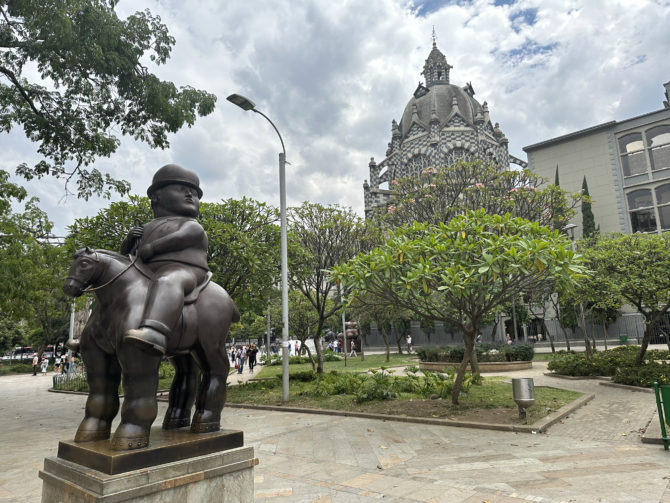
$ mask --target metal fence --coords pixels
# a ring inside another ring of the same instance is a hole
[[[607,327],[607,333],[601,324],[596,324],[587,318],[585,328],[589,339],[604,340],[614,343],[618,343],[621,336],[625,336],[628,343],[638,344],[642,341],[645,331],[644,317],[636,313],[622,315],[612,324]],[[433,327],[429,330],[424,330],[418,322],[413,321],[410,325],[410,331],[414,345],[457,345],[463,343],[463,335],[459,330],[447,329],[440,322],[435,322]],[[573,332],[570,328],[562,329],[557,319],[546,319],[545,324],[554,341],[564,343],[567,335],[569,341],[581,342],[585,339],[581,328],[576,328]],[[650,344],[667,344],[670,333],[670,315],[666,315],[660,326],[653,331]],[[495,334],[491,334],[495,326],[487,326],[481,328],[481,333],[485,342],[495,341],[504,342],[505,329],[498,326]],[[546,342],[547,338],[542,329],[541,319],[535,319],[527,324],[526,331],[529,342],[536,342],[538,334],[542,333]],[[385,346],[384,338],[374,324],[365,338],[366,346]],[[390,348],[397,347],[397,338],[400,338],[401,347],[405,346],[404,335],[392,330],[390,336]],[[523,328],[519,325],[518,340],[523,340]]]
[[[59,374],[53,375],[53,389],[63,391],[75,391],[88,392],[88,387],[87,378],[85,372]]]

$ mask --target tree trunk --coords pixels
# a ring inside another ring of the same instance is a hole
[[[473,374],[478,374],[480,373],[479,368],[477,355],[476,346],[474,343],[472,346],[472,351],[470,361],[471,369]]]
[[[549,332],[549,331],[544,318],[543,317],[542,322],[543,330],[545,335],[549,341],[551,347],[552,353],[556,353],[553,337]]]
[[[301,345],[300,352],[306,351],[311,363],[313,372],[314,371],[316,371],[316,365],[313,357],[309,348],[305,343],[304,345],[304,341],[301,341]],[[316,342],[315,345],[316,347]],[[304,346],[304,351],[303,349]]]
[[[499,325],[500,317],[496,315],[496,319],[491,333],[491,343],[495,343],[495,339],[497,331],[498,325]]]
[[[468,365],[470,362],[474,344],[475,333],[464,333],[464,338],[465,348],[463,360],[459,366],[452,391],[452,405],[458,405],[458,401],[462,384]]]
[[[607,344],[608,338],[608,336],[607,325],[605,321],[603,321],[602,324],[604,332],[604,349],[607,350],[608,348]]]
[[[364,335],[361,329],[361,325],[360,320],[357,320],[358,325],[359,329],[360,350],[360,352],[361,361],[365,361],[364,348]]]
[[[316,335],[313,338],[317,355],[317,366],[316,370],[317,374],[323,374],[324,363],[323,354],[323,350],[321,344],[320,330],[318,330]]]
[[[647,350],[652,333],[652,331],[656,329],[659,324],[660,320],[661,313],[650,313],[645,316],[645,331],[642,342],[640,346],[640,349],[636,358],[635,365],[640,366],[644,363],[644,359],[646,351]]]
[[[564,337],[566,344],[566,348],[568,352],[572,350],[571,349],[567,332],[565,328],[561,324],[561,328],[564,335]]]
[[[390,337],[383,326],[383,325],[378,323],[378,328],[384,340],[385,344],[386,362],[390,362]]]

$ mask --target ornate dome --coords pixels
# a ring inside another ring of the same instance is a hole
[[[469,125],[474,126],[477,121],[484,120],[486,109],[471,96],[471,85],[463,88],[447,83],[434,84],[428,88],[420,86],[405,108],[399,126],[400,133],[403,140],[407,137],[413,123],[418,123],[428,131],[431,120],[437,120],[441,129],[457,112]]]

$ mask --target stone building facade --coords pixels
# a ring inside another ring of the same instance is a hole
[[[369,164],[369,180],[364,181],[365,218],[370,218],[377,207],[386,207],[390,198],[389,184],[394,180],[420,174],[422,170],[430,166],[436,167],[453,164],[459,160],[483,159],[491,161],[502,169],[509,169],[510,162],[526,167],[526,163],[508,154],[508,141],[497,123],[491,121],[487,103],[480,104],[474,97],[475,93],[471,83],[461,87],[450,83],[449,73],[452,67],[438,48],[434,36],[432,49],[425,62],[422,74],[426,84],[420,83],[407,104],[399,123],[392,121],[391,139],[384,159],[378,163],[372,158]]]
[[[595,221],[602,233],[617,232],[625,233],[646,232],[670,232],[670,81],[664,85],[665,97],[663,108],[635,117],[619,121],[611,121],[541,142],[522,148],[528,154],[529,168],[535,173],[552,181],[558,168],[561,187],[569,192],[579,192],[585,177],[593,200],[592,209]],[[577,225],[576,237],[581,237],[581,212],[578,211],[572,222]]]

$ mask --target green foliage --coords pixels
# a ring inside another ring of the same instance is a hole
[[[584,197],[581,207],[582,215],[582,230],[584,238],[589,238],[595,236],[597,232],[595,221],[592,209],[592,205],[586,179],[584,175],[582,187],[582,194]]]
[[[288,254],[290,275],[289,280],[290,287],[301,293],[314,310],[316,319],[316,328],[309,333],[315,339],[320,337],[328,319],[341,309],[340,297],[337,293],[338,282],[329,276],[329,270],[347,260],[377,244],[378,234],[372,226],[364,221],[349,208],[343,208],[336,205],[326,206],[316,203],[305,202],[300,207],[289,208],[289,245]],[[323,372],[322,352],[318,357],[317,371]]]
[[[175,368],[170,363],[166,362],[161,362],[159,369],[159,379],[173,379],[175,375]]]
[[[637,386],[650,387],[655,380],[661,383],[670,382],[670,366],[664,362],[670,358],[670,351],[647,351],[648,360],[640,365],[635,364],[638,351],[637,346],[620,346],[610,350],[594,353],[590,359],[583,353],[568,353],[556,354],[548,364],[548,369],[558,374],[574,376],[612,376],[614,382]]]
[[[420,318],[440,320],[455,325],[465,334],[467,348],[472,346],[482,320],[510,300],[546,281],[576,282],[584,271],[567,238],[537,223],[508,215],[488,215],[481,209],[455,217],[446,224],[433,225],[416,223],[396,229],[387,243],[332,270],[332,277],[352,290],[347,300],[363,305],[385,304],[391,309],[404,309]],[[459,389],[456,385],[452,399],[457,403]],[[466,352],[464,362],[469,361],[470,355]],[[458,379],[464,378],[460,369]]]
[[[632,366],[619,368],[612,378],[615,383],[641,387],[651,388],[654,382],[658,382],[659,385],[666,384],[670,384],[670,363],[651,361],[641,366]]]
[[[0,375],[18,374],[27,373],[33,373],[32,363],[14,363],[10,364],[4,363],[0,367]],[[38,372],[40,370],[38,367]]]
[[[532,344],[516,344],[512,345],[504,344],[483,344],[475,347],[477,354],[477,358],[479,362],[527,361],[532,361],[534,354],[534,348]],[[442,362],[459,363],[463,360],[465,353],[465,346],[422,346],[416,350],[421,361],[430,362]]]
[[[22,127],[27,137],[38,143],[38,152],[45,158],[32,167],[22,163],[16,171],[28,179],[47,176],[76,181],[78,195],[86,199],[93,194],[110,195],[111,191],[128,192],[129,183],[87,167],[99,156],[109,157],[119,146],[121,133],[162,149],[169,147],[168,136],[185,125],[192,126],[198,115],[203,116],[213,112],[216,96],[188,86],[178,88],[171,82],[161,80],[146,68],[147,61],[159,66],[167,61],[175,41],[158,17],[146,11],[136,13],[123,20],[118,18],[114,10],[117,0],[66,0],[51,2],[32,0],[0,1],[0,79],[0,127],[0,131],[9,132],[16,124]],[[36,69],[41,79],[32,79]]]
[[[66,244],[68,250],[71,255],[77,250],[87,246],[93,249],[103,249],[115,251],[119,251],[121,243],[130,229],[138,223],[145,223],[150,221],[153,217],[149,199],[135,195],[130,195],[128,201],[112,202],[109,207],[101,210],[93,217],[77,218],[73,224],[68,227],[69,233]]]
[[[642,363],[651,336],[656,330],[664,315],[670,308],[670,237],[668,233],[663,234],[645,234],[623,235],[617,234],[601,237],[584,248],[582,252],[586,264],[592,271],[594,280],[585,282],[582,298],[588,302],[592,302],[601,309],[611,307],[616,308],[618,303],[630,303],[645,317],[645,332],[637,359],[638,364]]]
[[[223,286],[233,298],[242,313],[252,311],[259,316],[267,306],[268,298],[279,276],[278,264],[280,231],[277,225],[278,213],[276,209],[265,204],[246,197],[239,200],[229,199],[216,203],[200,203],[200,221],[208,236],[208,262],[214,281]],[[70,254],[84,246],[114,250],[118,250],[128,231],[138,223],[145,224],[153,219],[149,198],[130,195],[129,201],[112,203],[93,217],[80,218],[69,228],[70,232],[67,241],[67,248]]]
[[[0,311],[5,319],[22,324],[22,335],[29,333],[28,339],[38,350],[42,350],[49,344],[55,344],[67,338],[66,326],[69,320],[69,303],[62,291],[62,283],[67,271],[67,259],[62,247],[51,244],[47,238],[51,232],[52,224],[47,215],[40,209],[36,198],[31,198],[24,205],[21,211],[12,212],[9,207],[0,213]]]

